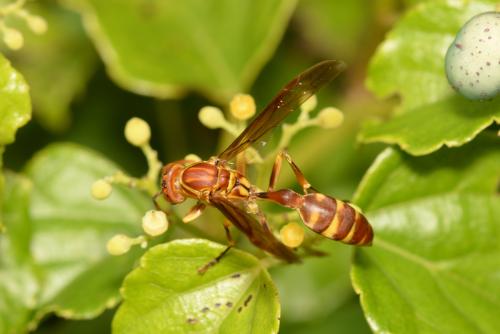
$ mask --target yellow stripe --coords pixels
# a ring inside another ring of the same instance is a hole
[[[319,212],[313,212],[310,217],[308,224],[309,225],[311,225],[311,228],[316,224],[319,218]]]
[[[341,241],[345,243],[349,243],[349,242],[352,238],[355,232],[356,228],[356,222],[359,216],[359,214],[356,210],[355,212],[354,221],[349,232],[346,237],[341,240]]]
[[[239,178],[239,183],[245,187],[248,188],[252,187],[251,186],[250,182],[244,177],[240,177],[242,178]]]
[[[326,230],[324,230],[321,234],[328,238],[333,239],[334,234],[338,231],[338,229],[340,222],[338,218],[339,217],[338,213],[343,209],[344,204],[345,203],[337,199],[337,206],[336,213],[333,220],[332,221]]]
[[[226,188],[226,193],[229,193],[233,188],[236,182],[236,177],[235,173],[231,172],[229,172],[229,179],[227,189]]]

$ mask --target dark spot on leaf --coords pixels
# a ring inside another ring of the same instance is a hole
[[[238,273],[234,274],[230,277],[233,278],[238,278],[242,275]]]
[[[489,66],[492,64],[490,62],[486,62],[486,65]]]
[[[237,311],[240,313],[242,311],[242,307],[240,307],[242,306],[238,307]]]
[[[491,31],[489,30],[491,29],[487,28],[483,30],[485,31],[483,32],[486,32]]]
[[[463,49],[463,48],[462,44],[456,43],[455,46],[456,47],[459,49]]]
[[[217,308],[221,306],[221,303],[215,303],[215,307],[217,307]]]
[[[201,311],[201,312],[205,313],[209,311],[210,310],[209,307],[203,307]]]
[[[246,307],[251,300],[253,296],[251,293],[246,299],[244,302],[244,306]]]
[[[194,324],[198,322],[199,321],[195,318],[187,318],[187,323],[190,324]]]
[[[232,307],[233,305],[233,303],[231,302],[227,302],[226,305],[228,308]]]

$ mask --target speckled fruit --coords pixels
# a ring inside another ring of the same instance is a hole
[[[466,23],[459,32],[447,51],[445,64],[447,77],[451,85],[461,94],[470,99],[490,99],[497,95],[500,91],[500,12],[487,12],[475,16]]]

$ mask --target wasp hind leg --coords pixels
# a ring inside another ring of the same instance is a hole
[[[268,189],[268,193],[274,190],[276,183],[280,173],[283,159],[284,157],[292,169],[297,181],[302,188],[305,194],[312,192],[316,192],[316,191],[307,180],[304,175],[298,167],[293,161],[289,154],[286,150],[282,150],[277,156],[273,166]]]
[[[206,271],[210,268],[214,266],[227,254],[229,250],[235,246],[235,242],[232,236],[230,229],[231,224],[228,220],[224,220],[224,227],[228,244],[226,248],[217,256],[216,257],[197,269],[198,273],[201,275],[205,274]]]

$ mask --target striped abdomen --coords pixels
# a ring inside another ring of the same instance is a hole
[[[371,244],[373,237],[373,232],[371,227],[364,215],[347,203],[327,196],[319,193],[311,193],[303,196],[303,204],[297,209],[305,225],[314,231],[328,238],[350,244],[362,246]]]

